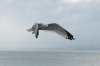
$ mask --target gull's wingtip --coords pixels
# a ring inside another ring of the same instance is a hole
[[[66,39],[73,40],[77,39],[76,38],[70,37],[66,37]]]

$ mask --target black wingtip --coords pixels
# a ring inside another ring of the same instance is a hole
[[[66,37],[66,39],[73,40],[77,39],[76,38],[70,37]]]
[[[66,39],[73,40],[77,39],[76,38],[75,39],[73,35],[71,35],[68,31],[67,33],[68,37],[66,37]]]

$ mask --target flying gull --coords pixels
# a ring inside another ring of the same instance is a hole
[[[73,40],[75,39],[74,36],[62,27],[59,25],[55,23],[51,23],[46,25],[42,23],[36,23],[29,29],[26,30],[29,32],[33,31],[32,32],[32,34],[35,34],[35,37],[38,38],[39,32],[39,30],[44,30],[54,32],[63,37],[66,39]]]

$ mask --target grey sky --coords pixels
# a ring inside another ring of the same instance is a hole
[[[6,50],[10,49],[14,50],[23,49],[29,50],[30,48],[31,50],[38,49],[56,49],[73,50],[100,50],[100,38],[99,40],[100,34],[100,18],[99,20],[100,14],[100,1],[98,0],[0,0],[0,38],[0,50]],[[52,33],[40,31],[40,34],[38,39],[35,39],[34,35],[28,32],[26,32],[26,29],[31,27],[35,22],[46,23],[46,24],[55,22],[56,23],[60,24],[62,26],[70,32],[76,37],[76,40],[72,41],[67,40],[54,33]]]

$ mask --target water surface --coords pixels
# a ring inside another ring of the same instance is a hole
[[[87,51],[0,51],[0,66],[100,66],[100,52],[97,52],[93,51],[95,52]]]

